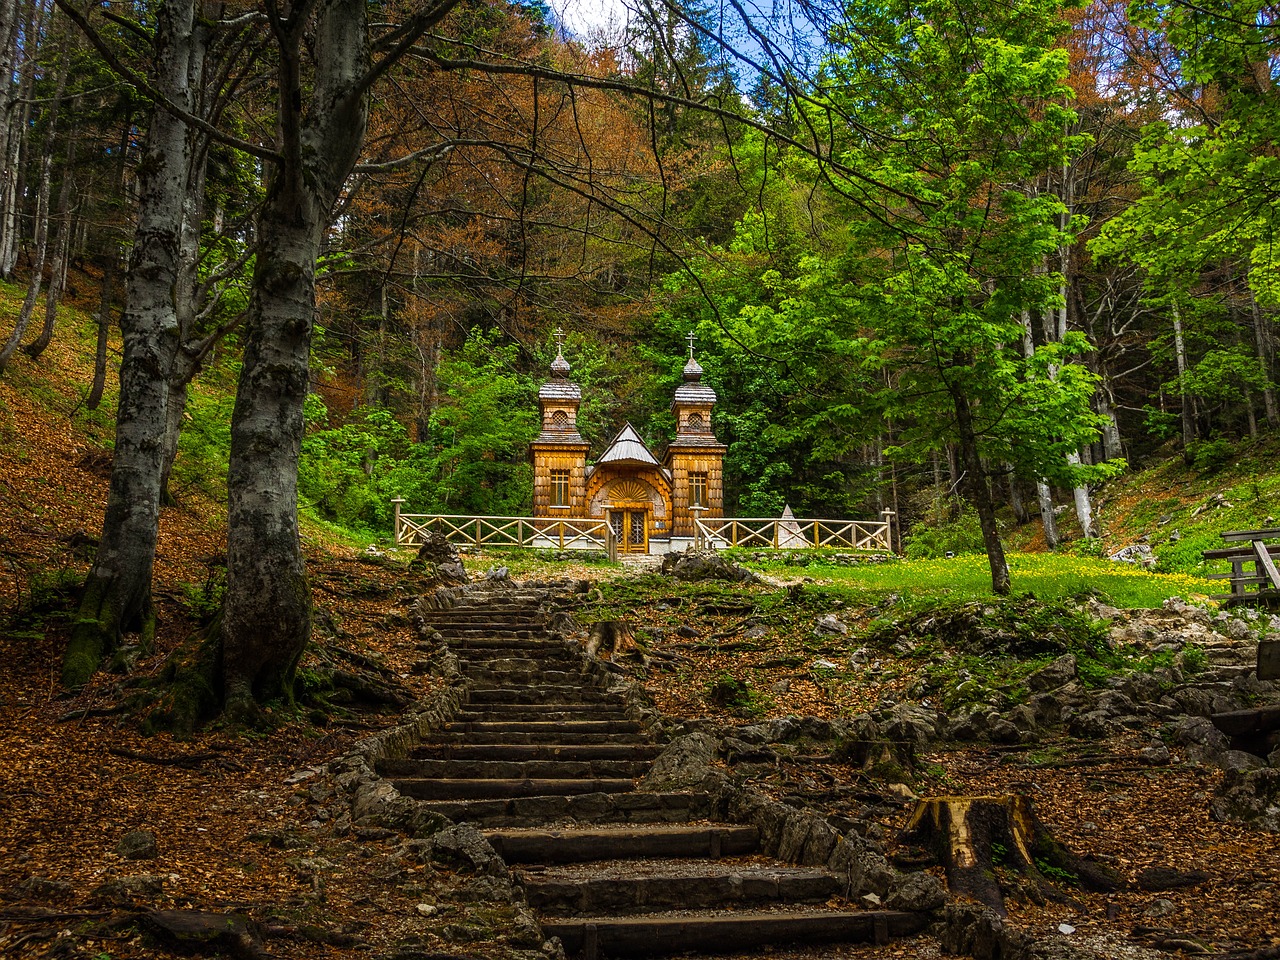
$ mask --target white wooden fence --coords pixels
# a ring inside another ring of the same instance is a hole
[[[408,546],[419,545],[426,533],[441,533],[450,543],[487,547],[530,547],[565,550],[601,550],[616,559],[617,547],[615,535],[607,521],[601,518],[548,518],[411,514],[402,512],[403,500],[393,500],[395,543]],[[697,518],[695,522],[695,546],[718,549],[732,547],[779,549],[825,548],[892,551],[892,511],[885,510],[880,521],[778,519],[774,518]]]
[[[779,519],[775,518],[698,518],[695,525],[697,533],[696,542],[698,546],[716,549],[731,547],[775,549],[835,548],[840,549],[892,551],[892,511],[885,510],[880,521]]]
[[[469,544],[478,547],[532,547],[566,550],[602,550],[612,555],[616,550],[614,534],[606,520],[591,518],[570,518],[558,519],[519,517],[411,514],[400,512],[401,501],[393,501],[395,508],[394,522],[395,542],[400,545],[419,545],[427,533],[441,534],[452,544]]]

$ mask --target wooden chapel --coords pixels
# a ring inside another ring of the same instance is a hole
[[[558,354],[550,366],[551,377],[540,389],[541,432],[530,446],[534,472],[533,514],[535,518],[608,520],[621,552],[660,553],[682,550],[694,542],[696,514],[715,519],[723,516],[723,459],[726,448],[712,433],[711,412],[717,398],[711,387],[702,382],[703,369],[693,356],[693,337],[690,333],[689,358],[671,404],[677,421],[677,434],[659,461],[628,422],[592,464],[587,461],[589,447],[575,425],[581,401],[581,388],[569,379],[571,368],[563,353],[562,334],[557,330]]]

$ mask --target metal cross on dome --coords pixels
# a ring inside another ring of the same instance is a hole
[[[689,355],[690,359],[693,359],[694,353],[694,342],[696,338],[694,330],[690,330],[686,337],[689,343]]]
[[[559,326],[556,326],[553,336],[557,344],[557,352],[558,356],[563,356],[563,344],[565,337],[563,329]]]

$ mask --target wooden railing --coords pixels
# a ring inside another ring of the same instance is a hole
[[[612,557],[616,555],[615,535],[606,520],[591,518],[569,518],[559,519],[518,517],[409,514],[401,512],[402,501],[393,501],[395,541],[398,545],[419,546],[427,533],[442,534],[450,543],[473,545],[477,547],[529,547],[566,550],[603,550]]]
[[[830,520],[783,520],[775,518],[696,518],[696,546],[713,548],[742,547],[761,549],[789,549],[826,548],[892,551],[892,511],[885,510],[880,521]]]
[[[1232,572],[1207,574],[1206,578],[1230,580],[1231,593],[1212,597],[1230,603],[1275,603],[1280,601],[1280,574],[1275,561],[1280,555],[1280,545],[1265,543],[1280,537],[1280,527],[1254,530],[1229,531],[1222,533],[1222,539],[1232,545],[1226,548],[1202,551],[1206,561],[1224,561],[1230,564]]]
[[[548,518],[409,514],[401,511],[403,500],[393,500],[395,543],[406,546],[420,545],[428,532],[441,534],[451,543],[487,547],[528,547],[565,550],[602,550],[616,560],[617,544],[613,530],[604,518]],[[782,520],[775,518],[696,518],[694,545],[706,549],[741,547],[761,549],[790,549],[825,548],[892,551],[892,511],[885,510],[880,521],[830,520]]]

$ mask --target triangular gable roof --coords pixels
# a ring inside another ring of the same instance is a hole
[[[606,449],[596,461],[597,466],[607,463],[636,463],[660,467],[661,465],[644,443],[632,425],[628,421]]]

